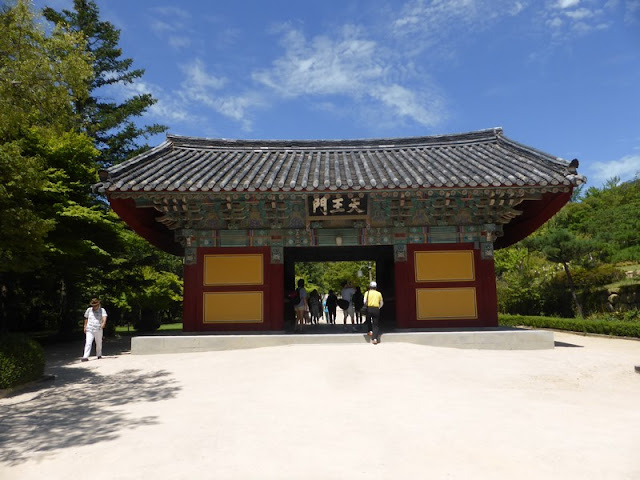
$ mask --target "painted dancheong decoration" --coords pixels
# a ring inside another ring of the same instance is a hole
[[[328,248],[393,246],[393,281],[378,279],[385,298],[391,298],[397,328],[418,327],[493,326],[497,324],[493,251],[524,239],[555,214],[569,200],[574,188],[586,181],[577,171],[578,160],[566,161],[509,139],[497,128],[461,134],[404,138],[345,140],[234,140],[168,136],[164,143],[128,161],[99,172],[101,182],[93,187],[107,197],[113,209],[139,234],[163,250],[184,257],[185,272],[184,330],[282,330],[284,288],[291,283],[286,266],[286,250],[300,247]],[[237,255],[252,283],[208,282],[214,256],[230,259]],[[456,279],[461,271],[474,275]],[[384,284],[393,285],[393,291],[384,291]]]

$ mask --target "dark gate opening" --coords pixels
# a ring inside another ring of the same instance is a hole
[[[292,247],[284,248],[284,292],[294,291],[296,287],[295,266],[296,262],[321,262],[325,263],[343,261],[366,261],[375,262],[375,280],[383,296],[384,302],[381,319],[381,328],[386,331],[393,330],[396,324],[395,285],[393,246],[385,245],[381,246],[353,246],[331,247]],[[285,328],[290,331],[293,327],[295,314],[291,305],[287,304],[285,308]]]

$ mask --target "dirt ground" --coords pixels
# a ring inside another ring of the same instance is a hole
[[[100,479],[395,479],[414,478],[457,479],[640,479],[640,376],[633,367],[640,364],[640,341],[625,340],[557,333],[555,350],[521,351],[463,350],[394,343],[347,345],[303,345],[202,353],[137,356],[128,354],[126,343],[110,341],[105,347],[106,358],[79,363],[82,344],[49,348],[47,372],[57,378],[0,400],[0,480],[89,478]]]

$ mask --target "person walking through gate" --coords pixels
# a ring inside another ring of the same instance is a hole
[[[102,359],[102,351],[103,329],[105,328],[107,320],[107,313],[105,309],[101,307],[99,299],[93,298],[90,303],[90,307],[85,311],[84,318],[84,322],[85,344],[83,357],[81,359],[83,362],[88,361],[94,339],[96,344],[96,353],[97,359]]]
[[[337,302],[337,297],[333,291],[334,290],[330,290],[326,300],[326,305],[328,312],[328,321],[327,319],[328,324],[335,324],[336,320]]]
[[[355,292],[352,297],[352,303],[354,308],[355,316],[356,323],[359,325],[363,323],[361,310],[364,304],[364,297],[359,286],[357,286]]]
[[[310,314],[311,318],[311,324],[319,324],[320,319],[322,315],[322,304],[320,296],[317,290],[313,290],[309,295],[308,301]]]
[[[368,335],[373,337],[372,343],[377,345],[380,341],[380,310],[383,305],[383,298],[381,293],[377,289],[377,282],[371,281],[369,290],[364,294],[364,303],[367,307],[367,323],[369,327]]]
[[[298,287],[299,303],[295,304],[294,307],[296,318],[296,324],[294,327],[294,331],[300,330],[301,332],[305,321],[305,314],[308,310],[308,295],[306,290],[304,287],[305,283],[304,279],[299,279],[297,283]]]
[[[356,290],[350,283],[349,281],[346,281],[343,286],[341,293],[342,299],[349,303],[348,304],[347,308],[341,307],[343,310],[344,325],[345,331],[347,328],[347,317],[351,317],[351,322],[352,326],[355,322],[354,317],[354,306],[352,301],[352,297]]]

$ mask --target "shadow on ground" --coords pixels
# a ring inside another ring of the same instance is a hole
[[[53,382],[40,383],[18,394],[0,401],[0,462],[15,465],[42,455],[73,446],[81,446],[116,439],[120,431],[154,424],[159,421],[156,416],[133,418],[118,407],[134,402],[154,402],[174,398],[180,389],[176,380],[164,371],[142,373],[137,370],[126,370],[110,375],[101,375],[79,363],[76,349],[81,351],[82,345],[73,345],[66,348],[57,345],[47,350],[47,373],[57,376]],[[104,352],[110,356],[100,361],[117,361],[114,350]]]
[[[583,348],[583,346],[581,345],[557,341],[555,341],[554,344],[555,347],[564,347],[579,348]]]

